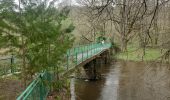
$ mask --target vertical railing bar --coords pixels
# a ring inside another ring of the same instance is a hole
[[[82,50],[82,63],[83,61],[83,51],[85,50]],[[83,46],[82,49],[84,48]]]
[[[86,60],[88,57],[88,45],[87,48],[87,57]]]
[[[78,63],[77,52],[76,53],[76,66]]]
[[[92,43],[91,46],[91,51],[90,49],[91,53],[91,58],[92,56]]]

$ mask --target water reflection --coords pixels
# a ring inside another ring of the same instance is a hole
[[[119,86],[119,75],[120,71],[119,67],[111,67],[109,68],[110,72],[108,73],[107,74],[105,77],[106,80],[105,81],[104,87],[102,88],[102,92],[101,92],[99,100],[117,100],[117,94]],[[111,95],[108,95],[109,94]]]
[[[101,72],[103,77],[102,80],[94,81],[86,81],[78,79],[72,79],[71,82],[71,88],[72,100],[170,100],[170,72],[169,68],[170,68],[168,65],[161,65],[157,63],[155,64],[140,62],[130,62],[118,61],[111,64],[113,65],[110,66],[102,66],[102,72]]]

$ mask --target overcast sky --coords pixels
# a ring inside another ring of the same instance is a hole
[[[56,2],[56,6],[57,5],[63,2],[64,1],[66,1],[70,6],[70,4],[73,5],[78,5],[78,3],[76,3],[76,0],[57,0]],[[18,5],[19,1],[19,0],[15,0],[15,1]],[[48,0],[51,1],[53,0]]]

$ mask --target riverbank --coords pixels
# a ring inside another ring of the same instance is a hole
[[[160,49],[156,48],[146,48],[145,51],[145,56],[143,50],[144,49],[131,46],[129,46],[128,45],[127,50],[126,52],[119,52],[119,53],[115,55],[116,59],[124,60],[133,61],[159,61],[162,54]]]
[[[15,75],[12,75],[4,77],[5,78],[0,77],[0,100],[15,100],[19,94],[23,91],[23,87],[20,86],[22,85],[20,80],[18,76],[14,74]]]
[[[57,81],[52,83],[53,87],[52,85],[53,88],[48,95],[47,100],[70,100],[71,96],[70,91],[70,79],[64,78],[63,79],[57,80]]]

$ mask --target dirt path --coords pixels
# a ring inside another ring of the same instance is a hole
[[[13,79],[0,79],[0,100],[16,100],[16,98],[22,90],[21,85],[20,87],[21,84],[19,80]]]

